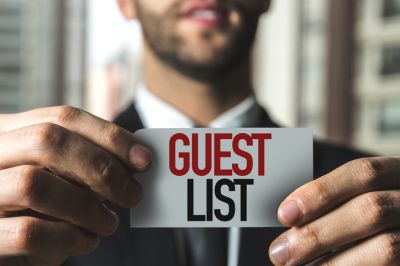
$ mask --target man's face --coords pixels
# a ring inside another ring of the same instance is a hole
[[[198,80],[207,81],[212,81],[219,78],[243,60],[248,54],[254,40],[259,17],[267,8],[270,0],[130,0],[135,1],[136,11],[141,22],[146,41],[154,53],[163,61],[185,75]]]

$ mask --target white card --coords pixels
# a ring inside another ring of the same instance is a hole
[[[135,136],[153,152],[153,162],[149,171],[134,176],[143,185],[144,197],[138,207],[131,209],[131,227],[138,228],[223,227],[282,227],[277,218],[277,209],[284,198],[297,188],[313,179],[313,138],[311,129],[252,128],[240,129],[210,129],[146,129],[136,132]]]

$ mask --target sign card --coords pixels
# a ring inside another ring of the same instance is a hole
[[[313,179],[313,139],[311,129],[252,128],[240,129],[143,129],[134,134],[139,140],[153,151],[153,164],[147,172],[135,175],[136,179],[143,185],[144,197],[138,207],[131,209],[131,227],[137,228],[222,227],[282,227],[277,218],[277,209],[284,198],[297,188]]]

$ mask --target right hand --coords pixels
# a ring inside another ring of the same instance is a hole
[[[22,113],[0,115],[0,265],[11,266],[18,265],[39,266],[51,266],[60,265],[67,257],[86,254],[96,249],[102,236],[108,236],[114,233],[118,225],[118,217],[102,203],[103,199],[111,201],[123,207],[134,207],[140,201],[142,194],[141,186],[131,178],[133,173],[147,169],[151,162],[151,152],[140,145],[131,133],[111,123],[75,108],[61,106],[34,110]]]

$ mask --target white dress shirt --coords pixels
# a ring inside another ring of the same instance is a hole
[[[138,113],[145,128],[193,128],[195,124],[193,121],[184,114],[169,104],[165,102],[148,91],[144,85],[139,85],[136,97],[136,106]],[[256,127],[261,113],[261,109],[253,96],[250,96],[231,109],[222,114],[211,122],[207,127],[214,128],[229,128],[252,127]],[[230,228],[229,232],[228,255],[228,266],[237,266],[239,257],[240,229],[238,228]]]
[[[191,128],[195,125],[193,121],[174,107],[154,95],[141,84],[138,88],[136,98],[136,107],[142,122],[145,128]],[[250,96],[231,109],[222,114],[211,122],[207,127],[214,128],[229,128],[252,127],[257,126],[261,112],[260,106],[256,103],[254,96]]]

